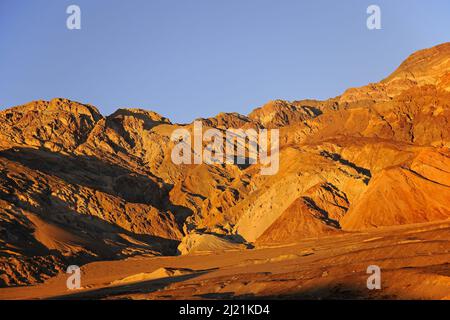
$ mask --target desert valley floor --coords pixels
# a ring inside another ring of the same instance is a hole
[[[0,288],[0,299],[187,299],[259,298],[352,299],[450,299],[450,221],[384,228],[364,233],[346,233],[341,235],[307,239],[295,244],[246,250],[234,250],[179,256],[153,257],[138,256],[120,261],[106,261],[90,263],[82,267],[82,290],[69,291],[66,286],[67,274],[62,273],[38,285],[28,287]],[[380,266],[382,273],[382,288],[378,290],[367,290],[366,283],[368,276],[365,269],[372,264]]]

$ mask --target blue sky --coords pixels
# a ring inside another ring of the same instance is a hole
[[[296,100],[306,98],[326,99],[340,94],[347,88],[381,80],[391,72],[412,52],[450,40],[450,0],[389,0],[385,1],[345,0],[340,1],[260,0],[131,0],[127,1],[99,0],[0,0],[0,107],[4,108],[34,100],[64,97],[97,106],[105,116],[122,107],[138,107],[156,111],[176,122],[189,122],[198,117],[213,116],[220,112],[238,112],[244,114],[272,99]],[[382,12],[382,30],[367,30],[366,25],[366,8],[371,4],[380,5]],[[66,8],[72,4],[80,5],[82,15],[81,30],[67,30],[66,25]]]

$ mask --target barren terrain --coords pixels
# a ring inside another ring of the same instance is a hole
[[[261,163],[250,163],[248,147],[244,164],[174,164],[170,155],[177,142],[170,138],[175,129],[185,128],[192,133],[194,124],[175,124],[157,113],[139,108],[122,108],[105,117],[94,106],[61,98],[34,101],[0,111],[0,298],[12,298],[249,298],[253,297],[314,298],[449,299],[450,143],[450,42],[412,53],[388,78],[357,88],[350,88],[339,96],[325,100],[271,101],[247,114],[221,113],[214,117],[199,119],[204,129],[279,129],[279,171],[273,175],[261,175]],[[82,266],[82,291],[66,292],[66,268],[70,265]],[[366,269],[371,263],[382,267],[383,290],[368,291]]]
[[[61,274],[33,287],[0,288],[0,299],[169,299],[273,298],[331,299],[450,299],[450,222],[384,228],[379,230],[361,233],[347,233],[336,236],[304,239],[301,243],[248,250],[230,250],[200,253],[174,257],[136,257],[118,261],[106,261],[90,263],[82,267],[82,290],[67,290],[66,280],[69,275]],[[378,265],[382,269],[382,290],[369,290],[365,284],[369,276],[366,272],[368,265]]]

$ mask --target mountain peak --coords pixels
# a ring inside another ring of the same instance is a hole
[[[346,90],[339,99],[339,103],[350,103],[367,100],[376,101],[388,101],[409,89],[417,86],[434,85],[438,90],[450,91],[450,43],[445,43],[426,49],[420,50],[410,55],[393,73],[383,80],[377,83],[371,83],[365,86]]]
[[[450,42],[442,44],[436,46],[418,51],[412,54],[404,61],[401,64],[391,75],[382,81],[384,83],[391,83],[397,80],[401,79],[405,80],[406,79],[419,85],[432,84],[436,84],[442,77],[450,72]]]
[[[276,100],[272,100],[261,107],[254,109],[249,115],[250,119],[257,121],[267,128],[274,128],[284,126],[296,122],[302,121],[313,118],[322,112],[317,108],[312,106],[300,105],[297,103],[293,103],[283,100],[278,99]]]
[[[138,118],[142,120],[154,123],[165,123],[169,124],[172,122],[167,118],[162,116],[156,112],[139,108],[119,108],[119,109],[109,116],[107,117],[110,118],[116,118],[133,117]]]

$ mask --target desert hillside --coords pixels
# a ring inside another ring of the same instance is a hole
[[[274,175],[260,175],[259,165],[217,164],[175,165],[170,156],[175,143],[169,137],[178,127],[193,130],[193,124],[176,124],[155,112],[134,108],[120,109],[108,116],[102,115],[95,106],[59,98],[48,101],[35,101],[0,111],[0,286],[5,287],[40,283],[58,274],[70,264],[83,265],[94,261],[130,259],[134,257],[177,256],[224,250],[236,251],[281,246],[324,237],[330,247],[334,238],[339,239],[386,228],[400,228],[404,225],[441,222],[450,218],[450,42],[412,54],[390,75],[379,82],[358,88],[352,88],[329,100],[271,101],[246,115],[222,113],[212,118],[200,119],[204,129],[263,128],[280,130],[279,171]],[[184,270],[161,269],[156,273],[183,275]],[[446,236],[441,230],[428,238],[438,240]],[[289,250],[280,261],[297,259]],[[155,274],[140,276],[147,279]]]

